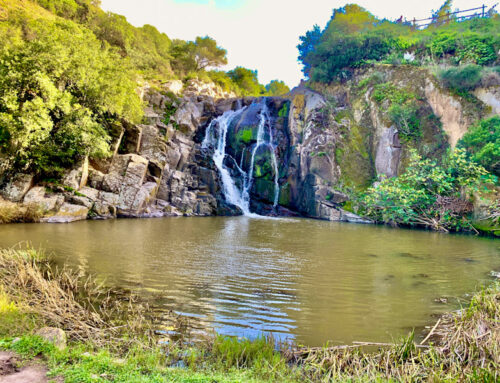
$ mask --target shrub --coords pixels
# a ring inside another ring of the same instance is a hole
[[[493,174],[500,177],[500,116],[495,116],[488,119],[483,120],[474,126],[470,128],[463,138],[459,141],[458,146],[467,150],[471,155],[473,160],[480,164]]]
[[[384,83],[375,86],[373,97],[377,103],[387,102],[389,106],[387,110],[388,116],[392,123],[396,125],[401,140],[408,141],[420,137],[422,134],[420,127],[420,120],[418,116],[418,110],[419,108],[415,100],[416,99],[416,95],[404,89],[397,88],[392,83]]]
[[[461,46],[457,51],[457,61],[460,63],[472,63],[480,65],[486,65],[494,62],[497,58],[496,51],[492,41],[477,33],[469,33],[462,36]]]
[[[415,150],[411,152],[410,164],[404,173],[396,178],[386,179],[368,190],[361,203],[365,210],[367,216],[378,222],[391,223],[397,225],[422,226],[441,231],[460,230],[474,230],[471,221],[472,203],[468,193],[478,190],[482,182],[493,183],[492,179],[487,176],[487,171],[481,166],[470,160],[463,149],[458,149],[450,153],[444,164],[440,167],[435,161],[421,158]]]
[[[450,89],[460,92],[465,92],[473,90],[480,85],[482,77],[482,68],[478,65],[471,64],[442,70],[438,72],[438,77],[444,86]]]

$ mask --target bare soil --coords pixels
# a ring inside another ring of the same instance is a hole
[[[0,383],[45,383],[49,382],[47,375],[47,368],[41,364],[36,362],[20,367],[19,366],[19,360],[14,353],[7,352],[0,352]]]

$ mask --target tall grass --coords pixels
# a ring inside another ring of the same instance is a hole
[[[20,302],[25,313],[36,317],[40,326],[47,325],[61,328],[67,332],[71,339],[81,341],[91,341],[99,345],[113,344],[108,340],[119,338],[125,328],[130,333],[147,335],[151,330],[144,314],[147,308],[139,303],[133,304],[134,297],[124,295],[119,297],[111,291],[88,276],[84,276],[68,268],[58,268],[50,264],[48,259],[43,252],[30,249],[22,250],[0,249],[0,282],[3,286],[4,291],[14,302]]]
[[[43,217],[43,212],[38,206],[33,204],[23,205],[4,200],[0,197],[0,224],[5,223],[28,223],[37,222]]]

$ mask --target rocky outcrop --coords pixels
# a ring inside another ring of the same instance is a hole
[[[435,85],[433,81],[428,80],[425,89],[425,94],[430,105],[435,113],[440,119],[443,129],[446,133],[450,146],[455,147],[457,143],[467,131],[468,127],[470,123],[464,113],[462,105],[455,97],[442,91]]]
[[[496,115],[500,115],[500,86],[493,86],[486,88],[479,88],[474,91],[474,95],[486,105],[491,109],[490,114],[491,116]]]
[[[4,198],[13,202],[20,202],[29,190],[33,185],[33,175],[27,174],[18,174],[13,177],[1,191],[0,193]]]
[[[69,170],[58,185],[37,182],[31,175],[19,174],[4,182],[0,192],[4,198],[19,203],[38,206],[45,213],[44,222],[71,222],[88,218],[105,219],[121,217],[203,216],[241,214],[241,210],[227,201],[222,189],[221,178],[213,159],[213,149],[201,146],[210,124],[225,112],[242,110],[228,125],[223,163],[240,190],[249,172],[253,168],[249,190],[251,211],[267,215],[297,215],[336,221],[367,222],[350,211],[348,197],[342,190],[363,189],[384,177],[393,177],[405,170],[410,147],[415,147],[423,157],[437,158],[460,139],[475,116],[465,102],[441,90],[423,69],[409,67],[397,68],[387,67],[361,71],[349,82],[315,91],[301,85],[285,97],[246,98],[227,98],[228,94],[199,82],[166,84],[161,92],[143,88],[143,98],[147,105],[144,123],[136,125],[125,122],[113,132],[112,157],[104,160],[86,159],[75,169]],[[412,142],[404,141],[397,127],[388,117],[388,104],[375,102],[374,93],[376,87],[369,81],[376,74],[379,82],[395,84],[415,95],[422,122],[420,136]],[[498,91],[492,88],[476,94],[494,112],[498,106]],[[264,108],[266,114],[264,136],[259,138],[267,143],[256,150]],[[276,181],[279,189],[278,204],[274,207],[276,187]]]

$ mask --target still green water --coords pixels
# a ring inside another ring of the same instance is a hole
[[[407,333],[414,327],[420,335],[424,326],[432,324],[439,313],[459,308],[466,294],[493,280],[491,272],[500,270],[500,240],[397,229],[366,225],[343,224],[301,219],[258,219],[236,217],[232,218],[173,218],[141,220],[86,221],[67,225],[34,224],[0,226],[0,247],[10,247],[24,240],[53,254],[58,262],[81,268],[106,280],[108,285],[129,288],[151,301],[153,313],[159,316],[171,310],[190,317],[190,325],[195,331],[214,327],[220,333],[251,337],[271,333],[282,339],[289,338],[306,345],[339,344],[355,341],[389,341]],[[447,303],[437,303],[436,298],[447,298]]]

